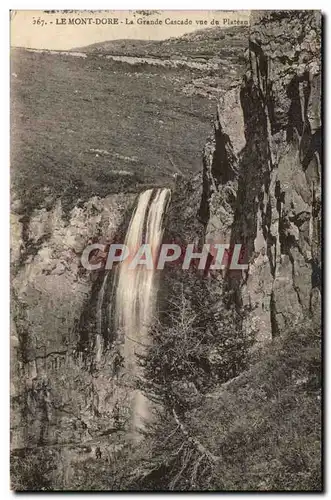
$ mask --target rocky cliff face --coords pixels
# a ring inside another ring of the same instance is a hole
[[[313,12],[270,12],[254,14],[247,53],[247,70],[241,86],[230,89],[219,103],[214,133],[204,149],[203,192],[199,215],[206,227],[206,240],[230,243],[240,243],[244,245],[249,264],[249,271],[240,279],[227,278],[238,299],[251,310],[247,320],[257,333],[257,339],[262,341],[277,335],[306,315],[315,314],[319,321],[321,266],[321,71],[321,14]]]
[[[241,243],[245,248],[250,269],[240,277],[226,276],[227,282],[237,301],[248,307],[247,329],[255,329],[258,341],[264,342],[292,327],[307,314],[320,320],[321,240],[321,65],[320,57],[321,14],[313,12],[269,12],[254,14],[246,56],[247,65],[241,86],[228,78],[218,105],[214,133],[205,146],[203,158],[203,172],[189,181],[179,178],[169,211],[166,239],[184,244],[202,242]],[[103,294],[108,294],[110,282],[104,282],[104,275],[95,275],[84,271],[80,264],[80,254],[91,239],[110,240],[115,237],[133,206],[135,195],[113,194],[105,198],[95,197],[74,207],[66,218],[59,200],[55,204],[45,191],[44,209],[35,209],[29,217],[23,217],[19,200],[13,200],[12,221],[12,318],[11,343],[12,449],[45,447],[57,450],[61,455],[59,462],[64,488],[70,484],[70,465],[84,452],[91,454],[99,446],[104,456],[118,445],[126,431],[126,401],[130,391],[122,369],[122,342],[113,340],[104,320],[106,312],[102,307]],[[200,201],[199,218],[195,214]]]
[[[107,339],[98,321],[89,324],[87,316],[82,326],[81,316],[91,307],[91,296],[96,301],[100,296],[100,288],[106,274],[86,271],[81,265],[80,257],[85,247],[91,240],[103,242],[114,240],[122,224],[126,222],[127,211],[131,212],[136,195],[113,194],[105,198],[92,197],[87,203],[77,204],[68,217],[64,217],[60,200],[46,209],[35,210],[28,220],[20,215],[20,204],[17,200],[13,202],[12,219],[12,316],[11,344],[12,450],[40,447],[52,447],[70,456],[70,450],[92,453],[97,444],[102,449],[105,438],[109,446],[109,436],[126,417],[119,412],[125,410],[123,400],[120,411],[116,403],[127,396],[120,383],[118,372],[121,356],[117,343],[112,343],[111,353],[107,348]]]

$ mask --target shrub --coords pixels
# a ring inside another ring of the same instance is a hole
[[[11,455],[11,461],[10,465],[11,471],[11,488],[15,491],[49,491],[53,490],[52,477],[53,473],[56,469],[56,455],[52,450],[44,448],[26,449]]]

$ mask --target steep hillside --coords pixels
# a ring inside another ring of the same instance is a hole
[[[298,491],[322,491],[321,473],[321,176],[321,14],[314,11],[254,12],[245,51],[240,30],[225,33],[212,30],[162,42],[112,42],[83,49],[83,54],[14,51],[12,60],[13,104],[12,109],[13,221],[12,242],[12,479],[15,490],[27,490]],[[80,266],[81,252],[90,241],[123,241],[138,193],[150,186],[172,187],[172,199],[165,221],[164,240],[200,246],[205,242],[243,244],[249,269],[244,272],[199,272],[168,266],[162,276],[157,315],[150,329],[151,343],[139,360],[144,374],[136,381],[125,368],[124,334],[108,321],[113,305],[114,273],[88,272]],[[155,409],[137,446],[130,435],[130,398],[133,388],[144,392]],[[225,35],[236,41],[228,54]]]
[[[126,404],[127,392],[118,373],[122,352],[121,343],[114,343],[108,327],[104,330],[105,319],[95,314],[104,315],[109,303],[100,311],[99,302],[102,298],[104,273],[87,273],[80,265],[80,255],[90,241],[123,240],[137,193],[150,186],[174,185],[173,174],[180,172],[185,179],[201,169],[201,153],[215,113],[215,103],[222,75],[208,72],[205,60],[196,67],[136,61],[117,60],[93,54],[59,53],[13,49],[11,61],[12,121],[11,149],[12,197],[12,238],[11,253],[12,275],[12,370],[11,374],[12,416],[12,449],[19,462],[35,449],[37,455],[53,453],[66,475],[66,485],[70,483],[70,463],[77,458],[90,456],[98,445],[106,454],[111,441],[113,449],[125,440]],[[238,75],[239,62],[231,75],[226,74],[227,83]],[[105,293],[111,293],[110,278]]]
[[[191,282],[183,271],[179,276],[176,296],[185,300],[177,315],[171,307],[171,321],[165,316],[155,336],[156,341],[147,358],[147,392],[154,398],[161,398],[165,409],[158,422],[151,430],[145,447],[137,452],[127,479],[128,488],[155,489],[158,484],[165,490],[280,491],[288,490],[322,491],[321,472],[321,237],[321,17],[319,12],[260,12],[253,15],[246,69],[241,85],[225,93],[219,103],[214,132],[204,150],[203,187],[199,218],[204,227],[204,241],[218,243],[243,243],[249,268],[247,272],[234,274],[230,272]],[[179,205],[168,215],[174,233],[200,239],[201,229],[192,218],[196,205],[196,196],[191,193],[186,201],[180,188],[173,201]],[[239,315],[240,327],[233,312],[234,306]]]
[[[321,471],[321,406],[320,334],[318,326],[305,321],[297,329],[287,332],[264,351],[259,361],[248,370],[204,395],[200,394],[185,376],[182,380],[182,396],[186,388],[186,397],[192,407],[184,412],[173,409],[161,417],[161,423],[152,429],[146,443],[127,458],[130,467],[122,477],[122,489],[140,489],[153,490],[159,488],[172,491],[316,491],[322,490]],[[176,334],[181,337],[179,329]]]

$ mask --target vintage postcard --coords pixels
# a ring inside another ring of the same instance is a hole
[[[16,491],[198,491],[203,492],[322,491],[321,440],[321,282],[322,200],[321,45],[322,17],[320,11],[157,11],[49,11],[19,10],[10,12],[11,39],[11,488]]]

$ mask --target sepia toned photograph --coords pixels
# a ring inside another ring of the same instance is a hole
[[[23,492],[322,492],[322,293],[322,12],[315,10],[129,10],[11,10],[10,19],[10,489]]]

